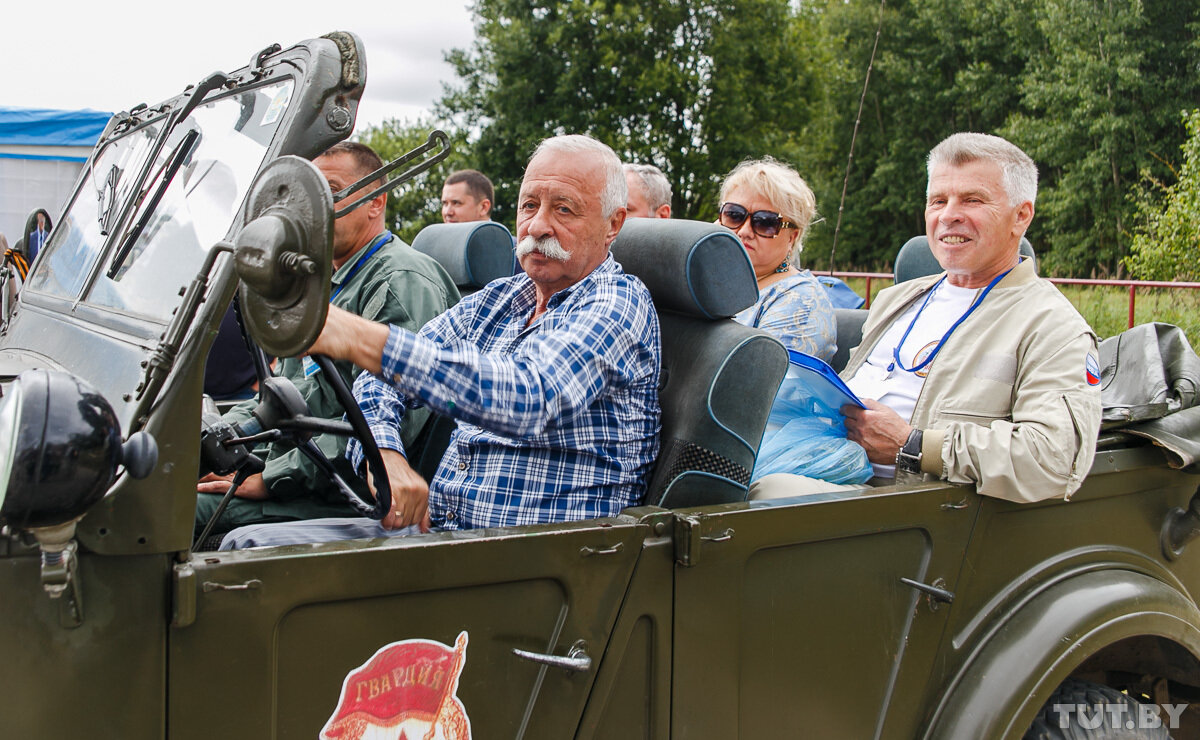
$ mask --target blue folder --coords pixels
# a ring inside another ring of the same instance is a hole
[[[818,358],[795,350],[789,350],[789,366],[786,377],[803,379],[816,398],[829,407],[836,410],[846,405],[855,405],[865,409],[864,404],[842,380],[829,364]]]

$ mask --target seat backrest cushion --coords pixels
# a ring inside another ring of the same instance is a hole
[[[514,253],[511,233],[502,224],[492,221],[431,224],[417,234],[412,243],[413,248],[434,258],[447,272],[463,293],[479,289],[492,280],[514,274]]]
[[[837,337],[837,348],[834,356],[830,362],[831,368],[840,373],[846,366],[852,349],[861,343],[862,329],[868,313],[866,309],[835,308],[835,314]]]
[[[646,504],[675,508],[745,500],[751,471],[773,399],[787,368],[787,354],[779,340],[759,330],[743,326],[728,318],[757,301],[757,281],[740,240],[730,231],[715,224],[682,220],[632,219],[626,222],[612,248],[615,259],[648,286],[661,322],[663,363],[660,391],[662,425],[660,454],[648,486]]]
[[[663,368],[660,392],[662,423],[660,454],[648,488],[646,503],[671,508],[745,500],[754,462],[774,397],[787,369],[787,353],[780,341],[766,333],[728,320],[707,320],[663,311],[660,315],[663,340]]]

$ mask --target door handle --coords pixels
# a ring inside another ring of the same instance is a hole
[[[933,584],[926,584],[909,578],[901,577],[899,580],[903,583],[926,595],[931,610],[936,610],[938,603],[942,603],[951,604],[954,600],[956,594],[944,588],[945,584],[944,580],[940,578],[935,580]]]
[[[587,653],[587,645],[585,641],[579,639],[571,647],[565,656],[537,653],[514,648],[511,652],[519,658],[533,662],[563,669],[573,672],[584,672],[589,671],[592,665],[592,659]]]

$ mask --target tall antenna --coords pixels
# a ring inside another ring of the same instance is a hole
[[[881,0],[879,11],[879,18],[873,46],[868,65],[853,131],[848,158],[836,225],[831,248],[829,271],[831,275],[834,268],[834,257],[840,228],[842,223],[849,176],[852,164],[855,145],[863,108],[879,40],[881,35],[886,0]]]

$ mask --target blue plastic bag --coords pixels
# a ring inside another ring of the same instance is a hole
[[[791,473],[841,484],[864,484],[874,473],[865,451],[861,446],[847,439],[842,413],[821,401],[806,379],[789,371],[782,384],[772,407],[751,480],[775,473]]]

